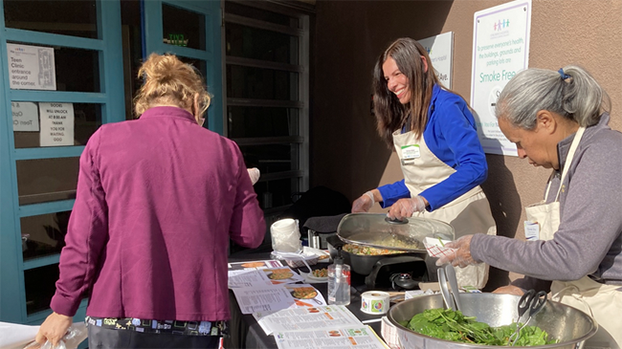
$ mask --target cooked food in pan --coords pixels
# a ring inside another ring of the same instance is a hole
[[[342,250],[355,255],[382,255],[395,254],[406,253],[406,251],[383,249],[359,245],[349,244],[345,244],[342,248]]]

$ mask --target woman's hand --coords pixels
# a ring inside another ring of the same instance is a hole
[[[415,196],[417,197],[406,199],[401,199],[394,203],[387,214],[389,218],[394,219],[401,220],[405,218],[411,217],[415,212],[423,212],[428,204],[424,197],[419,196]]]
[[[496,289],[491,293],[504,294],[510,294],[515,295],[522,296],[524,293],[523,289],[513,285],[509,285],[507,286],[503,286]]]
[[[53,349],[66,334],[73,321],[71,317],[54,312],[50,314],[42,324],[34,340],[41,345],[45,344],[49,340]]]
[[[247,170],[250,178],[253,185],[259,180],[260,176],[260,170],[256,168],[248,168]]]
[[[454,241],[445,244],[445,247],[454,249],[453,253],[444,254],[437,260],[436,265],[439,266],[450,263],[454,266],[458,266],[463,268],[469,265],[473,265],[478,263],[472,258],[470,251],[470,245],[473,235],[466,235]]]
[[[353,213],[368,212],[373,206],[375,202],[375,195],[373,191],[368,191],[362,195],[357,199],[353,203],[351,212]]]

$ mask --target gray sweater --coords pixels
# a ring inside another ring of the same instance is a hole
[[[622,133],[608,128],[609,115],[604,113],[598,124],[587,128],[577,149],[565,179],[564,188],[560,194],[561,222],[553,240],[547,241],[523,241],[500,236],[492,236],[484,234],[475,234],[471,242],[471,255],[477,261],[482,261],[497,268],[526,275],[525,279],[514,280],[513,284],[522,288],[547,289],[552,279],[564,281],[577,280],[589,274],[595,280],[609,284],[622,284]],[[563,168],[574,134],[558,143],[558,155]],[[552,180],[547,202],[553,202],[560,184],[561,172],[555,171]],[[550,280],[544,284],[540,280]]]

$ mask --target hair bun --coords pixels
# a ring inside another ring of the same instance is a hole
[[[196,68],[189,64],[184,63],[173,54],[168,54],[160,55],[156,53],[152,53],[139,69],[138,75],[144,82],[135,98],[135,109],[136,115],[142,115],[143,112],[153,106],[162,105],[177,106],[183,109],[190,110],[194,107],[195,100],[199,99],[199,110],[195,111],[195,117],[198,122],[210,103],[210,97],[206,90],[205,85],[200,73]]]
[[[147,83],[150,79],[151,81],[160,84],[166,84],[171,82],[177,74],[179,62],[174,56],[165,55],[152,56],[143,66],[143,68],[145,75],[144,77]]]

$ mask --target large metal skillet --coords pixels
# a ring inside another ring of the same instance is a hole
[[[363,213],[352,213],[344,216],[337,227],[336,235],[341,243],[371,247],[380,249],[401,251],[397,254],[363,255],[351,253],[342,248],[341,255],[347,264],[351,265],[353,271],[358,274],[366,276],[372,273],[378,262],[391,258],[393,263],[399,260],[410,261],[414,255],[425,260],[426,251],[423,241],[426,237],[440,238],[444,240],[453,240],[455,232],[452,226],[446,223],[432,219],[416,217],[412,217],[400,222],[390,221],[385,214]],[[343,247],[334,245],[331,240],[327,240],[335,247]]]
[[[337,229],[337,236],[346,243],[354,244],[384,249],[397,250],[420,253],[427,253],[423,242],[426,237],[440,238],[444,240],[454,240],[455,234],[455,230],[451,225],[441,221],[429,218],[415,217],[406,218],[401,221],[392,221],[383,213],[378,214],[372,213],[352,213],[343,217],[340,222]]]

